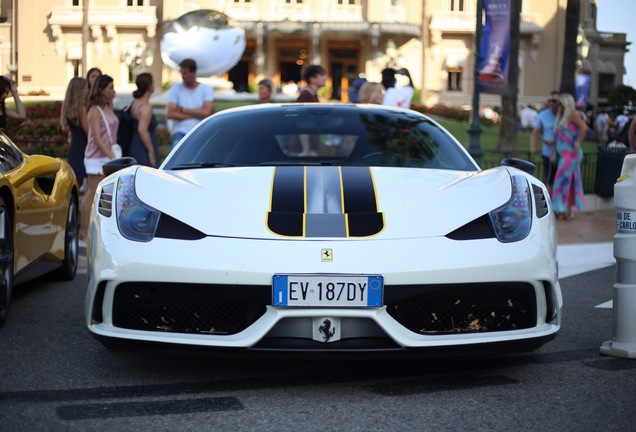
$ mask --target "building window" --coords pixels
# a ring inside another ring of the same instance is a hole
[[[450,3],[450,10],[453,11],[464,11],[464,0],[451,0]]]
[[[589,17],[595,24],[596,22],[596,14],[597,16],[596,4],[592,1],[590,1],[589,4],[589,9],[588,11]]]
[[[608,98],[610,90],[614,87],[614,83],[615,75],[613,74],[599,74],[598,94],[599,98]]]
[[[453,68],[448,68],[447,73],[447,91],[454,91],[461,92],[462,88],[461,87],[462,75],[463,69],[460,67],[451,67]]]
[[[80,6],[80,1],[82,0],[73,0],[72,2],[72,6]]]
[[[295,3],[298,4],[302,4],[303,2],[303,0],[286,0],[286,3],[289,4]]]
[[[356,1],[357,0],[338,0],[338,5],[355,5]]]
[[[130,6],[144,6],[144,0],[127,0],[127,5]]]
[[[73,76],[76,77],[81,76],[80,73],[80,71],[81,61],[77,59],[74,59],[70,61],[73,68]]]

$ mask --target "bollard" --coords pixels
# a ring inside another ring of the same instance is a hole
[[[612,298],[613,302],[612,333],[612,339],[603,343],[599,349],[602,354],[625,358],[636,358],[636,154],[629,154],[624,159],[620,177],[614,186],[614,197],[617,214],[617,233],[614,237],[614,256],[616,260],[616,282],[613,286]]]

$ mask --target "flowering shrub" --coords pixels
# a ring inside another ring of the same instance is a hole
[[[25,107],[27,120],[21,122],[17,122],[8,118],[5,132],[23,152],[30,154],[34,153],[43,154],[60,157],[66,157],[68,153],[67,139],[68,131],[62,129],[59,120],[62,104],[60,101],[49,103],[37,103]]]
[[[160,157],[160,161],[163,161],[168,154],[172,148],[172,139],[169,129],[163,125],[159,125],[155,130],[158,138],[158,142]]]

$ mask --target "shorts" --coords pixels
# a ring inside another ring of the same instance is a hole
[[[108,162],[110,159],[107,157],[103,157],[101,158],[84,158],[84,164],[86,171],[87,175],[104,175],[102,167],[104,163]]]

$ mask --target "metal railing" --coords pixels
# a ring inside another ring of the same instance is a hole
[[[602,148],[599,147],[597,152],[585,152],[581,164],[581,175],[585,194],[591,194],[595,193],[609,196],[613,195],[612,188],[615,181],[620,175],[620,168],[622,165],[622,160],[627,153],[623,150]],[[485,152],[482,158],[481,168],[486,169],[498,166],[504,158],[515,158],[527,160],[535,164],[536,169],[534,175],[543,182],[545,179],[545,174],[541,155],[532,154],[527,151],[514,151],[498,152]]]
[[[599,147],[599,151],[584,153],[581,168],[582,179],[585,193],[590,194],[595,193],[609,196],[613,195],[613,185],[620,174],[623,159],[627,152],[619,149],[610,149]],[[484,170],[500,165],[503,158],[517,158],[532,162],[536,167],[534,175],[543,182],[545,178],[544,168],[541,155],[533,154],[527,151],[488,151],[483,154],[480,166]],[[41,154],[64,158],[68,158],[68,142],[63,140],[52,141],[32,140],[14,140],[15,144],[24,152],[28,154]],[[161,154],[168,154],[171,142],[160,142],[160,147],[164,150]]]

